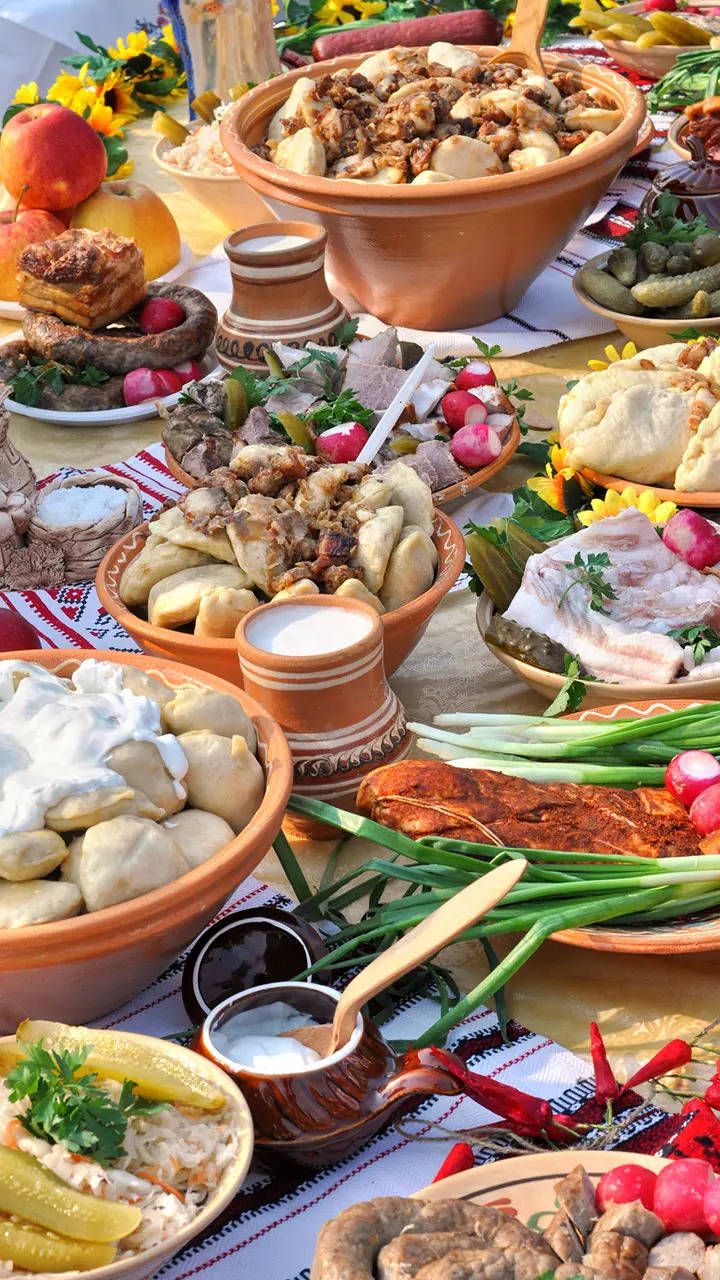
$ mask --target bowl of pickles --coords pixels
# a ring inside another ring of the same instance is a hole
[[[677,12],[659,6],[656,0],[641,0],[637,3],[622,4],[608,9],[602,7],[598,0],[581,0],[580,12],[570,22],[569,26],[579,28],[603,44],[616,62],[624,68],[650,79],[660,79],[673,67],[679,54],[691,50],[710,46],[713,35],[712,22],[699,16],[691,21]]]

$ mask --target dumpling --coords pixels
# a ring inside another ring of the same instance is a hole
[[[121,577],[118,590],[121,600],[130,608],[135,608],[146,604],[151,588],[164,578],[182,570],[199,566],[211,562],[211,557],[199,551],[164,540],[158,540],[156,545],[150,545],[156,539],[148,539],[143,549],[127,567]]]
[[[597,131],[606,135],[610,133],[623,121],[623,111],[621,107],[600,105],[590,106],[580,104],[572,107],[564,116],[564,126],[566,130],[573,131],[585,130],[589,132]]]
[[[272,599],[276,602],[285,599],[293,598],[300,596],[314,595],[319,594],[319,587],[313,580],[304,578],[294,582],[289,586],[276,593]]]
[[[213,813],[197,809],[188,809],[167,820],[163,825],[183,855],[190,869],[200,865],[230,843],[234,838],[234,832],[225,819]]]
[[[258,606],[259,601],[252,591],[246,588],[217,587],[203,596],[200,601],[193,634],[215,638],[233,638],[238,624],[244,616]]]
[[[264,793],[264,776],[260,764],[249,749],[244,737],[237,735],[229,738],[202,730],[181,734],[178,739],[188,760],[189,767],[186,779],[189,803],[193,807],[217,814],[225,819],[236,833],[243,829],[260,806]]]
[[[359,527],[357,537],[357,548],[351,564],[362,570],[364,582],[370,592],[378,594],[383,582],[389,558],[400,534],[404,521],[404,511],[401,505],[393,505],[379,509]]]
[[[164,816],[163,811],[151,802],[143,793],[127,787],[96,787],[84,793],[67,796],[47,810],[45,817],[46,825],[53,831],[62,832],[86,829],[121,815],[135,815],[157,821]]]
[[[431,171],[443,173],[456,180],[469,179],[503,172],[503,164],[491,146],[481,139],[459,134],[455,134],[441,141],[433,152],[430,163]]]
[[[0,880],[0,929],[13,929],[65,919],[77,915],[82,907],[82,897],[76,886],[68,882],[38,879],[14,883]]]
[[[404,511],[404,524],[419,526],[431,537],[434,529],[434,508],[431,490],[414,469],[399,460],[383,473],[383,480],[391,486],[392,502],[401,505]]]
[[[423,171],[412,179],[411,185],[428,185],[453,181],[449,174],[437,172],[429,169]]]
[[[83,845],[84,833],[73,838],[67,848],[67,855],[60,868],[60,880],[72,882],[79,890],[80,885],[79,872]]]
[[[720,490],[720,403],[711,412],[691,437],[675,475],[675,488],[682,491],[695,492],[703,491],[712,492]]]
[[[480,65],[480,58],[469,50],[451,43],[439,41],[429,45],[427,55],[429,64],[438,64],[447,68],[452,72],[457,72],[466,68],[473,68]]]
[[[162,681],[153,677],[142,670],[125,664],[114,664],[121,669],[123,687],[140,696],[144,696],[157,704],[160,708],[173,697],[174,691]]]
[[[47,830],[37,830],[8,834],[0,837],[0,877],[12,881],[25,881],[43,877],[56,869],[63,862],[67,855],[66,845],[58,833]]]
[[[430,538],[420,528],[403,534],[390,558],[380,596],[385,609],[389,611],[399,608],[415,599],[432,585],[435,575],[435,548]]]
[[[221,530],[213,534],[207,534],[196,528],[185,519],[179,507],[172,507],[158,515],[149,525],[150,532],[160,535],[169,541],[179,546],[196,550],[213,559],[232,564],[237,563],[226,532]]]
[[[95,911],[136,897],[174,881],[190,868],[168,831],[154,822],[140,818],[124,816],[101,823],[87,831],[82,842],[82,851],[78,865],[79,887],[88,911]]]
[[[352,502],[355,507],[373,511],[402,500],[394,495],[393,486],[388,477],[388,471],[381,475],[371,474],[364,476],[356,488]]]
[[[283,120],[292,121],[297,114],[305,97],[314,94],[315,83],[310,77],[302,76],[295,82],[287,99],[274,114],[270,122],[267,133],[267,140],[280,140],[284,135]]]
[[[185,805],[186,793],[182,783],[173,778],[166,768],[157,746],[151,741],[130,740],[112,749],[106,757],[107,767],[119,774],[129,786],[147,797],[151,804],[161,810],[163,818],[178,811]]]
[[[273,154],[274,164],[299,174],[306,175],[324,176],[326,169],[326,153],[322,144],[309,127],[305,127],[278,142]]]
[[[148,619],[155,626],[173,628],[195,621],[202,596],[220,586],[240,588],[247,586],[247,576],[237,565],[221,564],[212,564],[181,571],[155,584],[149,593],[148,604]]]
[[[341,598],[348,598],[358,600],[370,606],[380,614],[384,613],[385,609],[380,599],[366,588],[363,582],[356,578],[352,578],[344,581],[336,590],[334,594]]]
[[[257,746],[256,732],[252,722],[234,697],[219,691],[187,685],[180,688],[175,697],[164,709],[163,717],[168,730],[175,735],[202,730],[230,738],[236,735],[242,735],[253,754]]]

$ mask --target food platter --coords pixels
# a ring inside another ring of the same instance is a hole
[[[582,474],[595,484],[621,493],[626,488],[630,486],[638,492],[648,491],[654,493],[660,501],[671,501],[680,506],[715,508],[720,509],[720,492],[688,492],[635,482],[620,477],[603,474],[590,468],[583,468]]]
[[[571,1172],[578,1162],[577,1150],[517,1156],[500,1162],[487,1164],[450,1176],[415,1193],[415,1198],[431,1201],[457,1199],[496,1206],[526,1224],[532,1219],[550,1217],[555,1211],[554,1183]],[[590,1178],[595,1182],[605,1173],[618,1165],[618,1156],[614,1151],[582,1151],[582,1164]],[[632,1163],[659,1172],[668,1162],[662,1158],[632,1152]]]

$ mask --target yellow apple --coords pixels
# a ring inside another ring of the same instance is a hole
[[[97,231],[108,229],[118,234],[135,240],[144,253],[146,279],[151,280],[166,273],[178,262],[180,255],[180,234],[172,214],[161,198],[147,186],[132,179],[106,182],[75,208],[70,226]]]

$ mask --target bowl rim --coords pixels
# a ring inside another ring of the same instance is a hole
[[[243,1127],[236,1123],[236,1130],[241,1137],[238,1151],[232,1163],[225,1171],[218,1185],[195,1217],[178,1230],[172,1238],[130,1256],[84,1272],[69,1272],[70,1277],[82,1277],[88,1280],[118,1280],[149,1262],[157,1264],[145,1273],[152,1276],[157,1267],[176,1255],[183,1247],[204,1230],[232,1200],[244,1181],[252,1159],[255,1144],[253,1119],[247,1100],[235,1081],[212,1061],[194,1050],[171,1042],[162,1041],[163,1049],[184,1060],[193,1059],[188,1065],[197,1073],[204,1076],[226,1093],[233,1110],[235,1123],[242,1117]],[[153,1046],[157,1044],[158,1037],[136,1032],[118,1031],[118,1035]],[[0,1044],[16,1041],[14,1035],[0,1036]]]
[[[251,90],[230,107],[221,121],[221,140],[237,168],[242,163],[241,175],[247,179],[249,174],[266,186],[318,198],[335,196],[339,203],[353,202],[361,197],[362,203],[404,205],[446,200],[450,196],[458,200],[481,192],[490,196],[536,187],[547,176],[570,175],[592,166],[594,161],[607,160],[637,135],[647,114],[644,97],[638,89],[618,73],[600,65],[583,63],[559,53],[544,53],[550,71],[562,63],[579,71],[584,81],[610,89],[615,85],[617,100],[626,108],[623,121],[603,140],[575,157],[571,154],[538,168],[484,177],[479,189],[477,177],[415,187],[411,184],[384,185],[298,174],[258,157],[239,136],[246,117],[260,104],[267,104],[267,117],[285,100],[294,83],[305,76],[316,79],[346,67],[354,67],[367,58],[367,53],[340,56],[302,67],[275,77]],[[496,46],[458,44],[488,59],[499,52]]]
[[[265,746],[265,791],[259,808],[245,828],[211,858],[168,884],[109,907],[61,920],[0,931],[0,985],[4,971],[14,972],[21,966],[34,969],[54,967],[60,954],[63,965],[96,958],[99,946],[104,955],[140,942],[170,913],[178,919],[210,893],[221,871],[228,872],[241,854],[255,843],[270,846],[283,818],[293,782],[293,765],[285,734],[269,713],[240,687],[199,668],[165,657],[109,650],[45,649],[15,651],[3,655],[3,659],[37,663],[51,669],[94,659],[133,666],[167,683],[166,673],[178,678],[174,687],[193,682],[233,696],[250,717]]]
[[[152,147],[152,158],[165,174],[184,180],[191,180],[216,183],[243,183],[242,177],[236,173],[229,175],[200,173],[181,169],[177,166],[169,163],[165,158],[165,152],[169,149],[174,149],[169,139],[160,136]]]
[[[676,317],[634,316],[616,311],[594,301],[577,281],[578,271],[574,271],[571,280],[572,289],[579,301],[590,310],[609,319],[631,324],[644,325],[663,331],[676,319],[679,327],[683,325],[683,319]],[[588,259],[584,265],[604,269],[612,249],[601,252]],[[715,325],[720,327],[720,315],[704,317],[697,321],[698,325]],[[621,324],[616,322],[616,328],[621,329]],[[691,324],[690,318],[684,323]],[[628,484],[634,483],[628,480]]]

